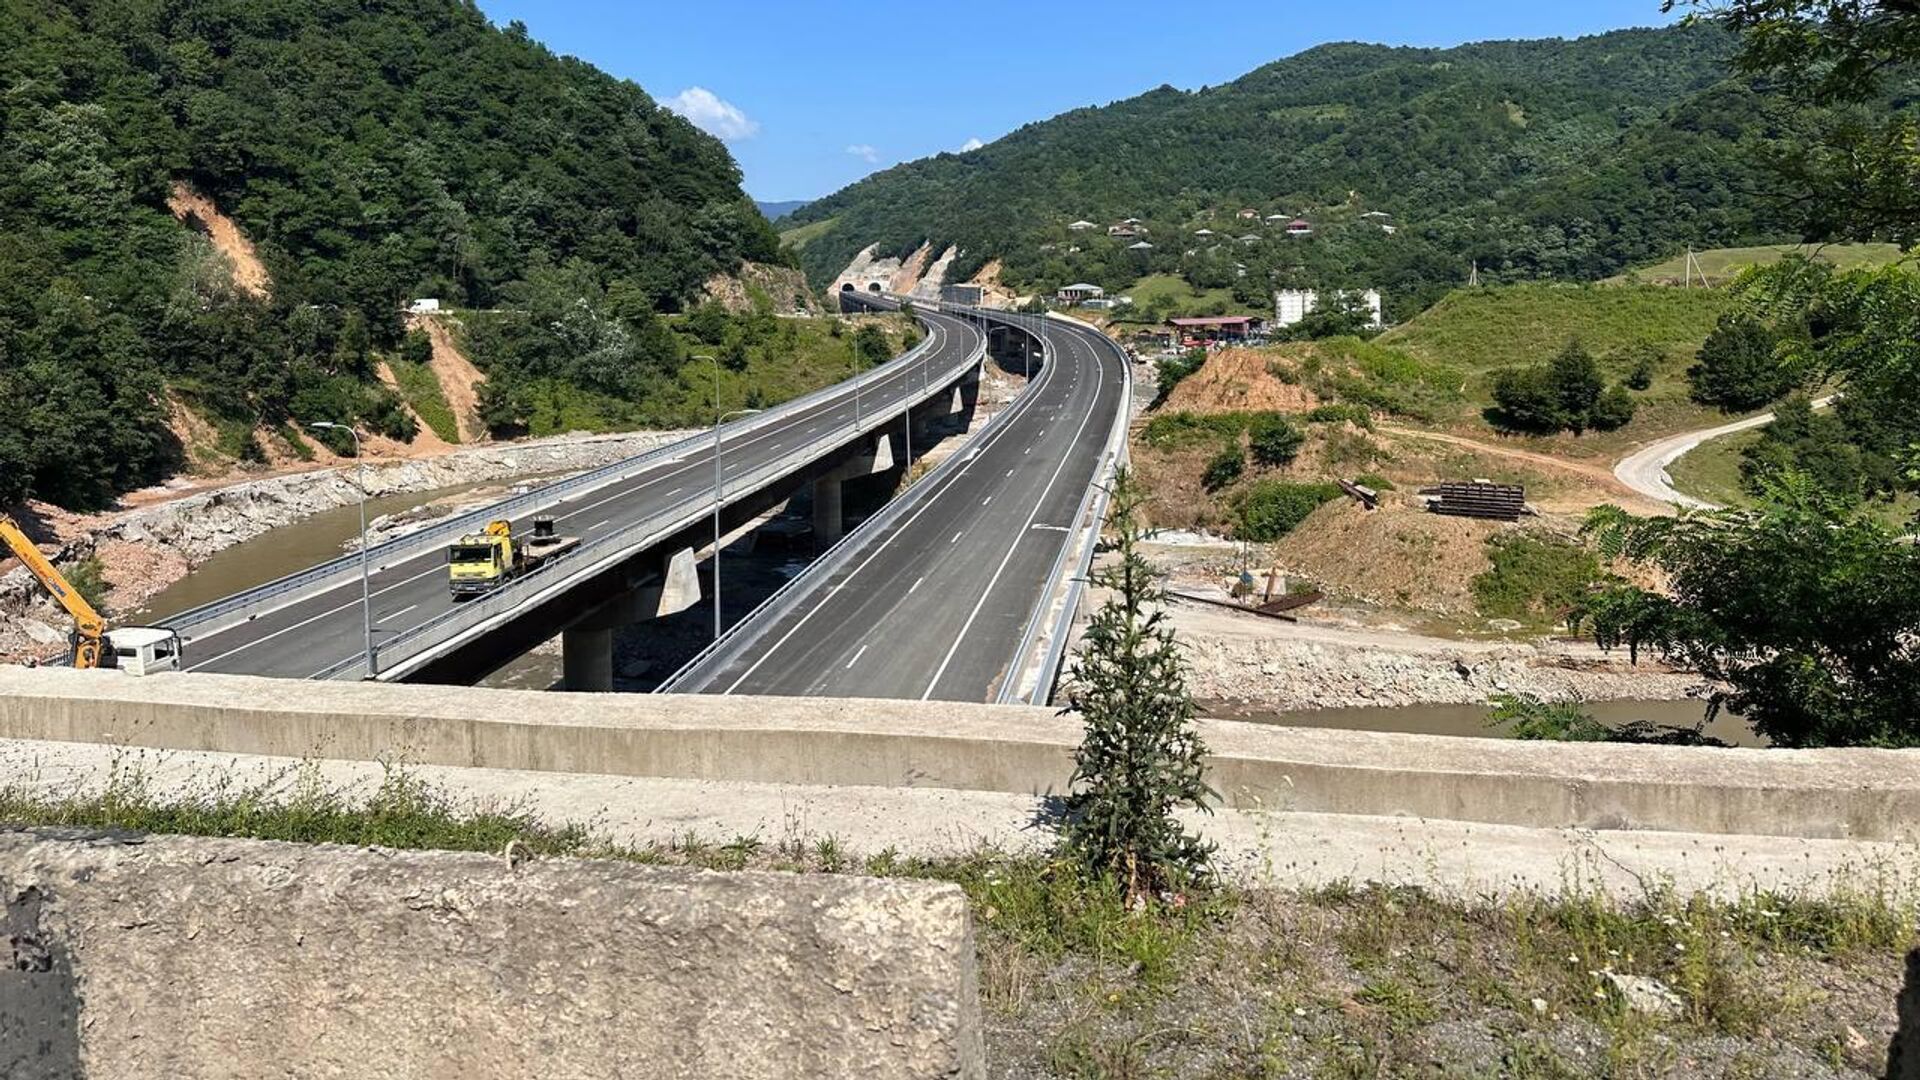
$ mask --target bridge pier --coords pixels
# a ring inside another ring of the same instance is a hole
[[[844,535],[845,522],[842,486],[849,479],[885,472],[895,467],[891,430],[883,429],[872,437],[868,446],[856,455],[817,477],[812,486],[813,508],[813,530],[817,547],[824,549],[839,541]]]
[[[637,585],[620,592],[562,632],[563,685],[566,690],[581,692],[610,692],[613,688],[613,631],[627,625],[683,611],[700,602],[702,595],[692,548],[676,551],[662,561],[659,571]]]

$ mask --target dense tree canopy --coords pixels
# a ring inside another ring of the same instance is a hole
[[[130,484],[152,479],[171,463],[163,386],[241,432],[316,408],[400,435],[411,424],[372,379],[370,351],[398,346],[402,300],[422,294],[473,307],[498,306],[560,272],[620,303],[639,322],[626,353],[606,342],[596,359],[641,370],[615,372],[589,361],[567,376],[627,387],[650,376],[647,316],[686,305],[710,273],[778,257],[776,236],[739,187],[739,171],[721,144],[655,104],[641,88],[545,50],[516,25],[501,31],[464,0],[0,0],[0,283],[0,391],[36,403],[34,415],[0,436],[0,501],[30,494],[91,506]],[[268,297],[236,290],[207,244],[174,222],[164,202],[178,180],[210,196],[252,238],[273,281]]]
[[[1273,287],[1380,287],[1393,318],[1409,316],[1464,279],[1475,261],[1484,280],[1600,277],[1684,247],[1792,238],[1785,213],[1758,196],[1765,170],[1749,150],[1776,134],[1763,117],[1763,94],[1729,79],[1735,36],[1704,26],[1620,32],[1570,41],[1491,42],[1443,50],[1333,43],[1275,62],[1223,86],[1185,92],[1166,87],[1109,106],[1071,111],[966,154],[945,154],[886,170],[796,212],[787,223],[831,222],[801,252],[809,273],[822,280],[869,242],[900,254],[927,240],[966,249],[952,271],[968,273],[991,256],[1003,260],[1003,279],[1048,289],[1081,280],[1120,289],[1145,272],[1179,273],[1197,288],[1231,288],[1240,303],[1264,308]],[[1067,224],[1082,217],[1104,226],[1128,216],[1146,219],[1153,249],[1137,252],[1097,231],[1069,232]],[[1309,213],[1315,234],[1291,239],[1264,217]],[[1256,221],[1236,217],[1241,207],[1259,211]]]

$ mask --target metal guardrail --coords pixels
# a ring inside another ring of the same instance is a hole
[[[966,465],[965,446],[984,439],[1018,415],[1019,409],[1009,408],[1002,410],[968,438],[960,449],[931,470],[900,497],[889,501],[880,511],[846,534],[794,577],[790,578],[745,616],[656,687],[655,693],[679,693],[686,678],[724,651],[746,649],[763,636],[777,612],[797,594],[839,571],[865,542],[920,505],[947,475]],[[1011,326],[1019,325],[1018,314],[939,302],[942,313],[982,318]],[[971,357],[976,363],[987,350],[984,341]],[[1045,361],[1045,340],[1040,336],[1043,365]]]
[[[471,531],[502,515],[511,518],[554,505],[571,496],[581,494],[624,480],[661,462],[713,443],[714,435],[704,432],[452,517],[431,526],[375,545],[367,550],[369,560],[408,558],[444,545],[448,539]],[[297,599],[304,591],[326,583],[337,576],[358,574],[362,554],[352,552],[230,597],[192,608],[165,621],[165,626],[189,638],[209,624],[237,622],[264,612],[257,610]],[[788,415],[886,378],[933,346],[930,333],[906,353],[855,377],[818,390],[760,412],[747,426],[748,433]]]
[[[1126,457],[1133,395],[1131,364],[1115,343],[1099,329],[1068,319],[1100,336],[1100,346],[1113,351],[1119,360],[1123,383],[1121,407],[1111,427],[1100,467],[1074,519],[1089,531],[1080,544],[1062,604],[1051,631],[1046,650],[1033,670],[1037,673],[1032,690],[1021,696],[1028,666],[1023,662],[1031,655],[1051,599],[1059,590],[1075,545],[1064,545],[1048,578],[1050,587],[1046,590],[1011,661],[996,700],[999,704],[1021,700],[1034,705],[1046,705],[1057,682],[1081,598],[1085,590],[1111,494],[1110,484],[1116,470]]]
[[[518,608],[540,602],[628,558],[636,552],[707,517],[723,492],[698,491],[674,503],[671,508],[591,541],[476,600],[464,603],[375,645],[379,679],[399,678],[428,657],[490,628]],[[747,493],[795,470],[795,461],[808,462],[853,438],[891,426],[897,410],[890,406],[827,430],[790,454],[728,481],[728,490]],[[914,390],[909,366],[921,351],[920,347],[859,377],[866,382],[904,377],[906,392],[897,404],[903,409],[932,398],[979,359],[985,345],[971,351]],[[366,678],[368,674],[368,656],[363,649],[315,674],[314,679]]]

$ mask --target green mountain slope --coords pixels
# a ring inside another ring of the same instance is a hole
[[[1076,110],[1029,126],[970,154],[947,154],[889,169],[806,206],[782,223],[791,230],[832,217],[833,229],[812,237],[800,255],[812,278],[823,281],[868,242],[894,254],[926,241],[959,243],[968,253],[953,270],[968,273],[991,256],[1003,259],[1005,280],[1048,288],[1080,278],[1119,288],[1147,272],[1180,273],[1202,289],[1234,284],[1257,299],[1272,284],[1342,284],[1348,277],[1387,288],[1390,308],[1405,316],[1463,278],[1472,260],[1491,278],[1600,277],[1689,241],[1699,246],[1780,237],[1781,223],[1750,195],[1754,167],[1744,152],[1756,111],[1749,91],[1723,82],[1733,39],[1707,27],[1624,31],[1575,40],[1492,42],[1442,50],[1328,44],[1261,68],[1231,83],[1188,93],[1165,87],[1109,106]],[[1103,226],[1128,216],[1146,219],[1153,251],[1135,252],[1095,231],[1070,234],[1065,225],[1081,217]],[[1317,236],[1289,244],[1268,224],[1237,219],[1241,208],[1311,217]],[[1397,233],[1386,235],[1368,212],[1389,213]]]
[[[395,435],[412,425],[372,376],[378,354],[398,347],[404,298],[435,295],[456,306],[509,305],[531,276],[559,271],[630,330],[692,301],[708,274],[778,257],[778,237],[744,194],[737,167],[721,144],[655,104],[643,90],[529,41],[523,26],[494,27],[465,0],[0,0],[0,292],[0,396],[25,406],[0,432],[0,502],[30,493],[72,505],[93,505],[167,470],[179,452],[167,433],[164,391],[180,395],[240,431],[310,418],[357,419]],[[205,242],[173,221],[164,203],[174,181],[187,181],[212,198],[254,242],[273,282],[267,299],[234,289]],[[669,372],[681,359],[656,332],[603,333],[593,372],[554,366],[540,375],[627,393],[620,368],[643,363]]]

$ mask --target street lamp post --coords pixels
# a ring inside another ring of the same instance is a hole
[[[714,435],[714,497],[713,526],[714,544],[712,562],[713,604],[713,637],[718,640],[722,632],[721,584],[721,513],[723,501],[722,492],[723,479],[721,449],[721,437],[722,427],[729,418],[738,417],[760,413],[760,409],[742,409],[728,412],[719,416],[715,422]]]
[[[378,672],[371,617],[370,594],[369,549],[367,534],[365,466],[360,437],[355,429],[349,425],[330,422],[309,422],[308,427],[320,430],[339,430],[347,432],[353,439],[357,469],[357,485],[359,489],[360,561],[363,598],[363,622],[368,678],[374,678]]]

